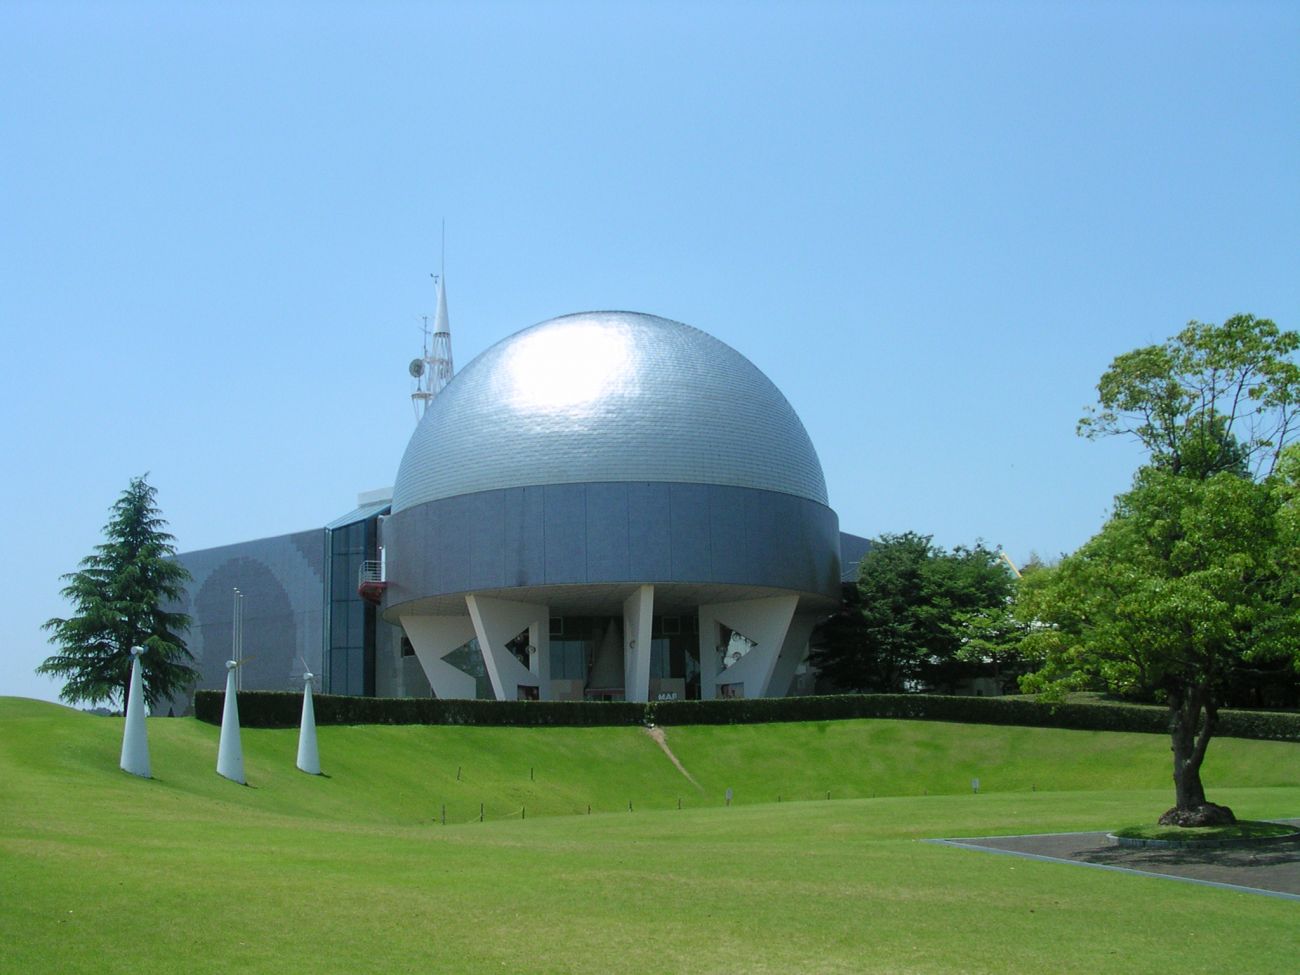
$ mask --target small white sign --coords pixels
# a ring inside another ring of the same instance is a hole
[[[980,786],[980,778],[973,778],[971,781],[971,785],[973,792],[978,793]]]

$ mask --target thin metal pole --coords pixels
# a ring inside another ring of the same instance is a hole
[[[235,686],[237,691],[242,690],[242,628],[242,594],[238,588],[233,588],[232,622],[232,658],[236,664]]]

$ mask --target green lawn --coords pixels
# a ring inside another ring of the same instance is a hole
[[[668,729],[668,743],[701,787],[688,782],[638,729],[321,728],[321,756],[328,778],[310,778],[292,769],[296,732],[244,729],[248,789],[214,775],[217,729],[187,719],[149,721],[155,781],[140,780],[116,770],[121,723],[35,702],[0,698],[0,973],[13,972],[949,972],[1290,971],[1300,942],[1300,904],[1130,875],[983,854],[917,842],[926,837],[1109,828],[1154,819],[1170,802],[1167,742],[1151,736],[883,721]],[[1211,745],[1206,777],[1212,798],[1255,820],[1300,814],[1300,745],[1220,740]],[[970,795],[971,777],[981,777],[982,794]],[[436,824],[445,802],[450,826]]]

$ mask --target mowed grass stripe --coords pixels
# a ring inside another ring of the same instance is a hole
[[[394,823],[427,822],[439,817],[445,804],[449,823],[476,821],[480,802],[488,818],[577,814],[614,811],[664,809],[722,804],[729,787],[737,804],[804,800],[967,793],[979,777],[981,792],[1161,789],[1170,781],[1168,746],[1163,736],[887,720],[668,728],[666,742],[700,786],[691,785],[642,730],[631,728],[556,728],[534,729],[403,726],[327,727],[319,730],[325,780],[305,776],[294,768],[296,730],[243,729],[248,789],[245,795],[214,775],[217,728],[187,719],[151,719],[148,724],[159,802],[175,792],[211,798],[215,815],[228,806],[266,812]],[[0,717],[6,732],[0,743],[0,761],[85,788],[102,779],[116,783],[121,720],[94,717],[40,702],[0,699]],[[1300,779],[1294,743],[1217,739],[1210,747],[1204,776],[1210,788],[1293,785]]]
[[[0,971],[423,972],[1068,972],[1182,970],[1285,971],[1293,963],[1300,917],[1291,903],[1151,879],[996,857],[917,842],[924,837],[1107,828],[1151,818],[1167,804],[1166,747],[1157,736],[1070,737],[1080,733],[885,722],[669,730],[669,743],[706,790],[696,793],[646,735],[632,729],[322,728],[322,754],[329,780],[293,771],[294,733],[246,730],[250,789],[215,776],[216,729],[188,721],[150,721],[156,782],[137,780],[115,769],[121,724],[33,702],[0,702]],[[1252,819],[1294,815],[1300,808],[1300,746],[1233,741],[1208,779],[1213,795]],[[912,792],[917,781],[944,784],[964,751],[982,757],[982,776],[994,791],[974,797],[960,780],[947,795],[773,802],[788,781]],[[505,813],[519,797],[530,801],[529,819],[440,827],[428,809],[454,787],[457,763],[463,778]],[[1050,774],[1055,791],[998,790],[999,777]],[[619,812],[569,816],[590,798]],[[623,794],[636,789],[650,796],[629,815]],[[1119,788],[1093,788],[1093,774],[1111,775]],[[736,789],[737,805],[721,806],[726,787]]]

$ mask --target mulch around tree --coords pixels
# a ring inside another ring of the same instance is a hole
[[[1300,839],[1247,847],[1199,849],[1122,849],[1103,832],[1076,833],[941,839],[934,842],[965,848],[1037,859],[1098,867],[1218,886],[1300,901]],[[1300,819],[1278,820],[1300,827]]]

